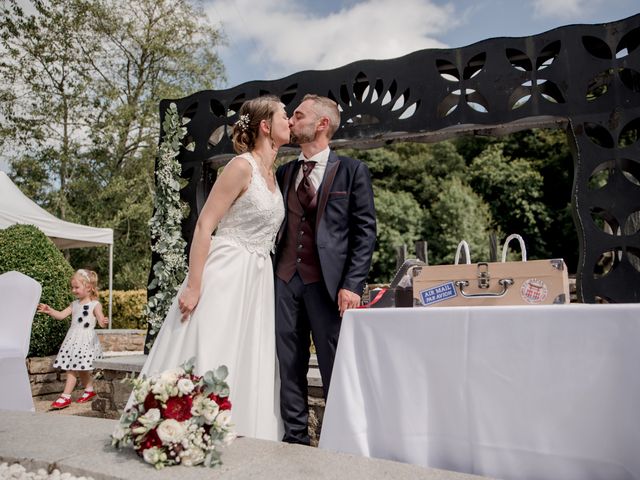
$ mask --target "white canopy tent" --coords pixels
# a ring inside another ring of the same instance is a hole
[[[5,173],[0,171],[0,230],[15,224],[28,224],[37,226],[45,235],[51,239],[58,248],[76,248],[98,246],[109,246],[109,304],[108,308],[109,326],[111,329],[112,315],[113,248],[113,230],[109,228],[99,228],[68,222],[60,219],[49,213],[23,194]]]

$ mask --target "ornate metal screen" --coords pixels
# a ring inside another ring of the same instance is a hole
[[[189,203],[191,211],[184,224],[184,237],[191,239],[197,215],[215,178],[216,169],[231,157],[230,127],[237,119],[237,111],[244,100],[268,93],[280,96],[290,115],[305,94],[315,93],[336,99],[341,109],[343,122],[332,146],[366,147],[381,146],[397,140],[438,141],[466,132],[499,135],[528,128],[552,126],[565,129],[574,156],[573,211],[580,252],[577,276],[578,296],[581,301],[640,302],[640,65],[640,14],[621,21],[599,25],[571,25],[531,37],[490,39],[463,48],[421,50],[397,59],[379,61],[363,60],[329,71],[305,71],[274,81],[253,81],[225,90],[199,92],[179,100],[163,100],[160,105],[161,117],[171,101],[175,102],[182,115],[189,118],[187,142],[195,142],[195,151],[182,150],[180,158],[188,184],[182,191],[183,199]]]

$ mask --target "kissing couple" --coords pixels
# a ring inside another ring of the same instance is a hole
[[[191,245],[188,274],[170,309],[140,374],[151,375],[177,367],[194,356],[196,375],[226,364],[236,433],[243,436],[309,445],[307,381],[311,337],[316,350],[325,398],[328,392],[343,312],[359,306],[376,242],[376,221],[370,174],[366,165],[355,159],[339,156],[328,147],[331,139],[340,126],[340,111],[333,99],[307,94],[290,118],[278,97],[265,96],[246,101],[241,108],[231,136],[237,155],[221,171],[198,218]],[[301,147],[299,158],[273,170],[279,148],[291,142]]]

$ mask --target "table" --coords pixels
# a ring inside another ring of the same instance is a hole
[[[542,306],[460,307],[349,310],[344,316],[320,440],[320,448],[511,480],[619,480],[640,479],[640,304],[596,305],[571,304]]]

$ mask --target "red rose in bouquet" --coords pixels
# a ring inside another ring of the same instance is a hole
[[[160,406],[159,402],[154,397],[153,393],[149,392],[146,397],[144,401],[144,410],[147,411],[151,410],[153,408],[159,408]]]
[[[175,397],[171,397],[167,399],[165,408],[161,408],[161,411],[163,418],[171,418],[181,422],[190,419],[192,416],[191,411],[193,400],[191,396],[177,396]]]
[[[148,432],[143,438],[140,444],[140,448],[137,449],[139,454],[142,455],[142,451],[154,447],[161,446],[162,442],[158,436],[157,431],[154,429]]]
[[[230,410],[232,406],[231,402],[229,401],[228,397],[219,397],[218,395],[212,394],[208,396],[211,400],[215,401],[217,405],[218,405],[220,410]]]

